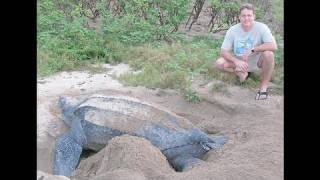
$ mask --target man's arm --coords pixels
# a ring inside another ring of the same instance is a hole
[[[273,42],[267,42],[269,43],[264,43],[260,45],[253,48],[254,51],[256,52],[269,51],[273,51],[277,50],[277,44]]]
[[[277,48],[277,44],[275,39],[271,32],[271,31],[268,26],[264,25],[261,30],[263,32],[261,36],[262,36],[262,41],[264,43],[258,46],[253,48],[255,49],[252,50],[259,52],[268,51],[275,51]]]
[[[255,52],[271,51],[275,51],[277,48],[277,44],[273,42],[266,42],[268,43],[264,43],[251,49],[247,50],[243,56],[242,57],[243,60],[246,61],[248,60],[248,56],[252,53],[252,49]]]
[[[238,59],[231,54],[228,50],[222,49],[221,48],[220,55],[222,57],[229,62],[235,63]]]

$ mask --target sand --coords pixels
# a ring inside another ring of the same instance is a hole
[[[222,179],[268,179],[272,180],[283,179],[283,137],[283,96],[271,94],[267,100],[259,101],[254,100],[255,91],[236,86],[226,85],[228,93],[218,92],[212,92],[212,86],[216,83],[224,83],[216,80],[208,82],[200,79],[194,80],[192,87],[202,98],[202,102],[194,104],[187,102],[177,90],[149,89],[142,87],[125,87],[110,76],[118,75],[130,69],[126,64],[115,66],[106,65],[106,72],[94,74],[85,71],[79,72],[62,72],[52,76],[38,79],[37,112],[37,171],[52,175],[52,156],[56,139],[69,129],[60,118],[60,112],[56,105],[59,95],[70,94],[75,95],[96,93],[110,95],[122,94],[161,106],[172,112],[189,119],[193,124],[208,133],[219,133],[227,137],[228,141],[221,149],[207,153],[204,163],[186,172],[176,172],[172,169],[158,149],[144,139],[128,136],[117,137],[102,150],[96,154],[82,160],[76,175],[70,179],[88,178],[93,179]],[[93,162],[91,171],[85,168],[86,161]],[[80,166],[84,169],[81,173]],[[112,157],[106,156],[112,154]]]

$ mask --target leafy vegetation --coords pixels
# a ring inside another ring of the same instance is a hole
[[[151,45],[136,46],[128,49],[129,54],[123,56],[123,59],[130,59],[125,61],[137,70],[142,70],[142,72],[135,74],[129,74],[121,76],[119,80],[132,85],[140,85],[155,88],[173,88],[184,89],[188,88],[192,79],[197,76],[208,74],[209,70],[212,66],[213,60],[217,58],[219,54],[219,48],[222,42],[222,39],[214,39],[208,36],[209,37],[196,37],[190,41],[177,41],[176,43],[169,45],[164,42],[162,44],[155,47]]]
[[[193,103],[197,103],[201,101],[201,99],[197,94],[196,92],[189,88],[187,88],[184,93],[184,97],[186,100],[187,101]]]
[[[165,1],[147,0],[133,0],[128,3],[122,0],[103,0],[71,1],[59,0],[55,1],[51,0],[42,0],[38,2],[37,14],[38,20],[37,32],[38,40],[38,52],[40,52],[38,58],[38,70],[39,75],[45,75],[64,70],[72,69],[83,66],[85,64],[97,62],[120,62],[119,55],[125,50],[127,45],[133,45],[156,41],[167,40],[167,41],[175,38],[178,25],[186,18],[187,14],[188,0]],[[90,27],[89,22],[96,23],[96,28]],[[96,14],[100,15],[99,23]]]

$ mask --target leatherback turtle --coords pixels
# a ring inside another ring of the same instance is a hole
[[[66,124],[70,127],[70,130],[57,139],[54,157],[54,174],[70,177],[77,166],[83,149],[88,149],[98,151],[105,147],[111,138],[125,134],[142,137],[147,139],[163,153],[173,168],[178,171],[185,171],[202,162],[201,158],[210,150],[218,148],[226,143],[226,138],[222,136],[210,136],[194,126],[190,121],[184,118],[155,105],[127,96],[114,96],[93,95],[89,96],[81,96],[77,97],[65,96],[60,96],[58,104],[62,111],[63,119]]]

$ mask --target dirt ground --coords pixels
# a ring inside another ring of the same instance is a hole
[[[200,96],[202,100],[200,103],[188,103],[178,91],[167,89],[149,89],[142,87],[126,87],[111,77],[129,70],[128,66],[124,64],[115,66],[105,65],[105,72],[94,74],[87,72],[64,72],[45,78],[38,78],[37,89],[37,167],[38,173],[52,174],[52,157],[56,138],[69,130],[60,117],[60,113],[56,103],[59,95],[70,94],[89,94],[94,93],[107,94],[123,94],[156,104],[190,120],[193,124],[209,134],[218,133],[227,137],[228,141],[220,150],[208,152],[204,159],[206,162],[184,173],[169,170],[163,171],[157,171],[157,176],[150,176],[137,166],[133,165],[107,173],[108,177],[120,177],[117,179],[132,179],[131,175],[135,175],[141,179],[240,179],[268,179],[272,180],[283,179],[283,142],[283,96],[271,94],[267,100],[254,101],[255,91],[236,86],[225,85],[225,92],[211,91],[215,83],[224,83],[217,81],[206,82],[200,79],[194,80],[192,87]],[[151,165],[153,156],[146,156],[152,159],[141,158],[138,164],[142,164],[146,167],[150,166],[148,172],[156,171],[156,165]],[[145,153],[127,153],[125,158],[118,159],[132,161],[133,157],[126,157]],[[112,158],[113,163],[117,163],[117,158]],[[145,149],[142,142],[141,149]],[[159,161],[163,162],[160,157]]]

